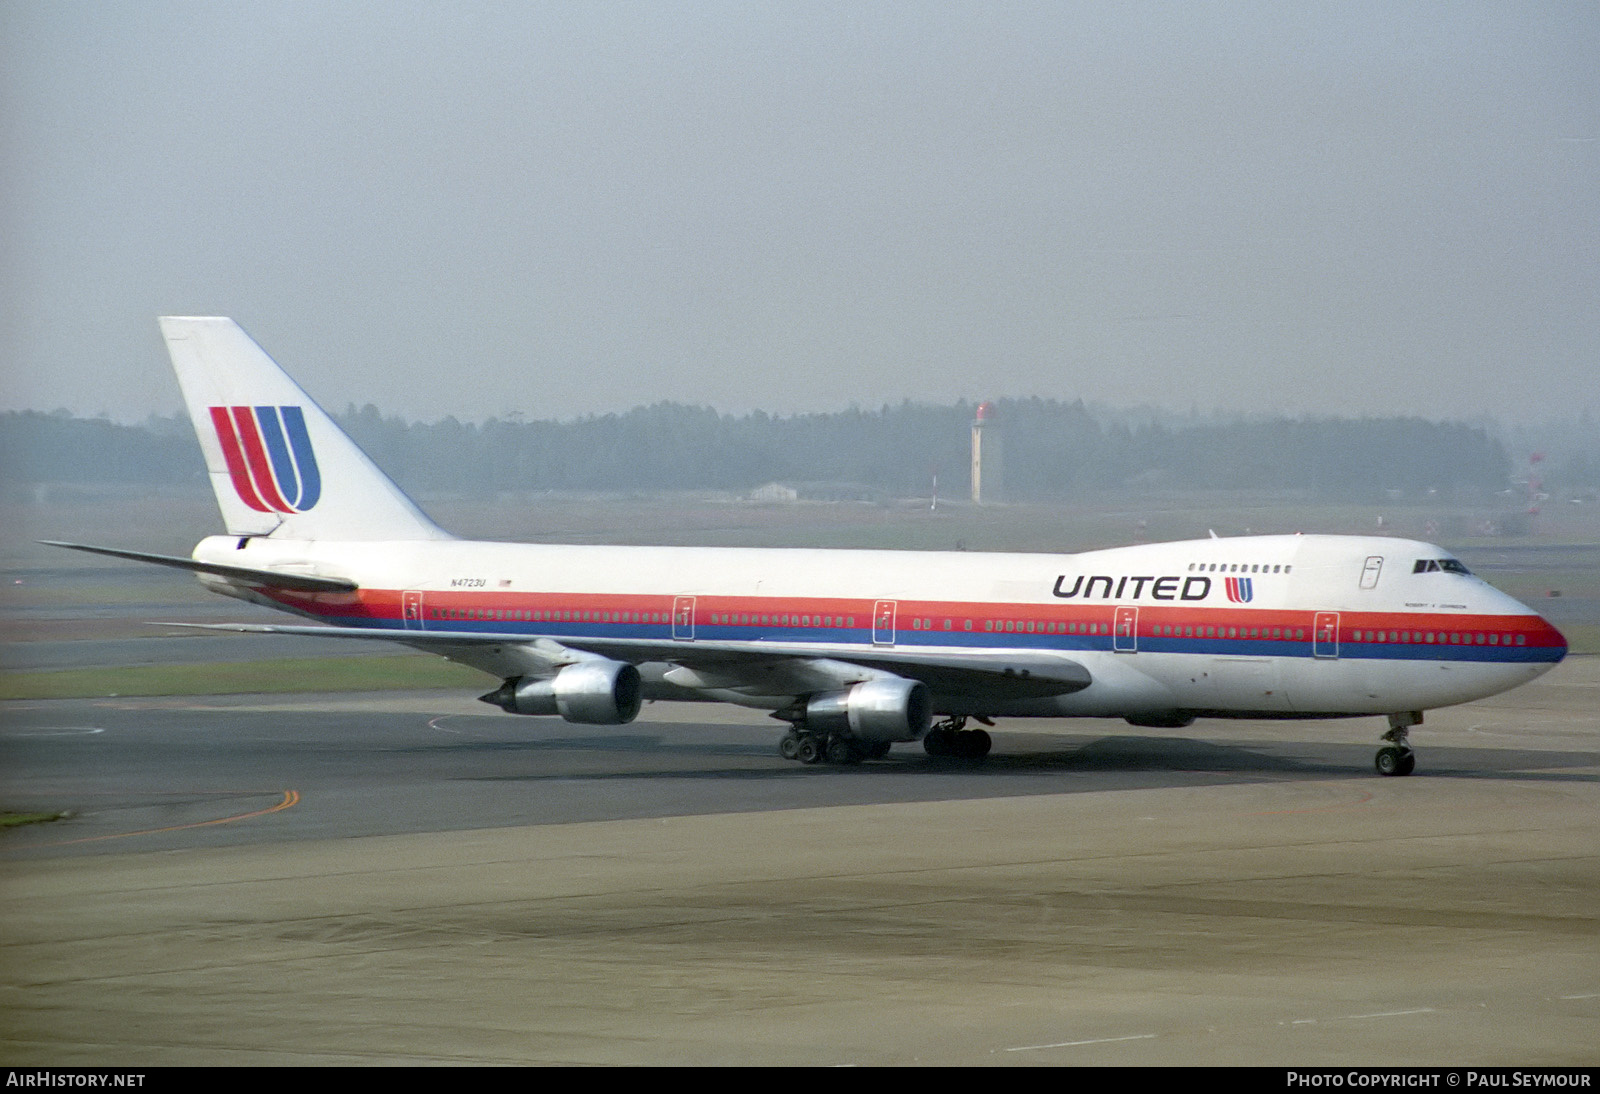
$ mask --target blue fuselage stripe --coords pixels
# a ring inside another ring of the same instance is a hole
[[[1540,663],[1561,661],[1566,647],[1425,643],[1342,642],[1336,651],[1315,649],[1312,641],[1173,637],[1140,635],[1134,651],[1130,637],[1120,638],[1123,652],[1189,655],[1437,662],[1458,661],[1481,663]],[[656,642],[675,638],[672,623],[648,623],[451,619],[429,620],[419,633],[510,634],[528,637],[633,639]],[[948,648],[1079,652],[1113,652],[1115,639],[1112,634],[1076,635],[993,632],[897,630],[892,647],[932,649]],[[875,644],[871,627],[841,628],[695,624],[692,639],[678,636],[686,646],[698,641],[863,646]],[[357,616],[323,616],[331,623],[348,627],[394,628],[396,620]]]

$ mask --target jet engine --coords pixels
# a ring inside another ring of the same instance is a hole
[[[545,679],[509,678],[499,689],[480,697],[482,701],[498,706],[509,713],[532,715],[558,715],[568,722],[587,724],[618,725],[629,723],[637,716],[643,700],[640,672],[631,664],[604,659],[597,659],[564,666],[554,677]]]
[[[931,701],[927,687],[918,681],[896,678],[870,680],[843,690],[814,695],[805,703],[804,722],[806,729],[813,732],[839,732],[863,741],[888,742],[917,740],[929,729],[932,712]]]

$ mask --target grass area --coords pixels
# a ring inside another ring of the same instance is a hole
[[[0,830],[33,824],[53,822],[68,815],[62,812],[28,812],[24,813],[4,811],[0,811]]]
[[[245,662],[139,666],[47,671],[0,672],[0,700],[138,696],[202,695],[426,689],[487,688],[494,680],[481,672],[434,657],[419,655],[327,658],[295,658]]]
[[[0,702],[4,700],[288,693],[449,689],[485,689],[493,685],[492,679],[479,671],[434,657],[418,656],[277,659],[265,661],[16,672],[0,672]],[[1600,654],[1600,626],[1577,624],[1562,628],[1573,654]]]
[[[33,578],[26,584],[6,584],[0,587],[0,607],[8,609],[41,609],[83,607],[135,607],[141,605],[155,605],[151,611],[167,610],[170,614],[173,605],[199,605],[215,608],[220,602],[217,595],[206,590],[191,575],[174,570],[157,570],[151,566],[147,571],[129,570],[137,580],[124,584],[86,584],[57,577]],[[150,573],[161,578],[159,584],[151,582]]]
[[[0,830],[32,824],[51,822],[62,818],[65,814],[58,812],[39,812],[21,813],[0,811]]]
[[[1164,540],[1285,532],[1379,533],[1410,536],[1473,550],[1468,563],[1488,581],[1537,610],[1552,602],[1552,590],[1567,598],[1600,599],[1600,506],[1549,508],[1530,537],[1476,538],[1490,512],[1482,507],[1324,504],[1300,497],[1221,492],[1101,497],[1057,504],[973,506],[955,496],[931,512],[924,502],[757,505],[707,493],[642,497],[535,496],[491,499],[429,498],[425,507],[460,535],[539,542],[741,546],[784,546],[987,551],[1069,551]],[[54,538],[186,555],[198,537],[218,531],[215,504],[202,489],[149,498],[141,491],[66,497],[60,504],[0,504],[0,618],[14,636],[56,641],[156,634],[138,622],[145,619],[206,620],[237,609],[204,590],[189,575],[37,545],[30,538]],[[0,699],[232,694],[440,688],[485,690],[493,678],[437,658],[416,654],[399,657],[309,658],[230,663],[0,672]],[[1600,625],[1562,624],[1573,653],[1600,654]],[[86,609],[103,608],[107,621],[97,626]]]
[[[1452,546],[1490,547],[1594,543],[1600,540],[1600,506],[1551,506],[1528,536],[1483,538],[1480,531],[1505,505],[1327,503],[1293,494],[1234,491],[1096,494],[1054,503],[971,506],[957,489],[930,512],[925,500],[901,499],[883,504],[854,502],[760,505],[711,492],[643,496],[538,494],[492,498],[423,498],[423,508],[463,537],[542,542],[692,545],[854,547],[949,550],[960,544],[969,550],[1069,551],[1175,539],[1204,538],[1211,529],[1224,536],[1293,532],[1378,533],[1419,538]],[[215,505],[204,489],[151,498],[148,491],[106,492],[44,504],[0,500],[0,568],[20,570],[140,570],[139,566],[39,545],[36,537],[114,545],[186,556],[200,537],[220,532]],[[87,589],[77,595],[88,601],[138,600],[140,593]],[[183,574],[166,574],[158,588],[184,587]],[[27,598],[36,575],[28,573],[28,585],[10,591]],[[190,581],[195,596],[206,595]]]

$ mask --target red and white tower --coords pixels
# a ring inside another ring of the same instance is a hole
[[[978,505],[1003,500],[1003,436],[997,419],[994,405],[989,402],[979,404],[971,429],[971,494],[973,503]]]

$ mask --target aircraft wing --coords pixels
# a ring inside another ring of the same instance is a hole
[[[1076,660],[1040,651],[951,652],[883,647],[843,648],[792,643],[645,640],[630,638],[531,637],[526,634],[242,623],[238,624],[170,624],[198,629],[396,642],[468,663],[479,660],[472,655],[512,649],[547,672],[597,656],[636,663],[665,662],[702,673],[718,687],[770,688],[779,693],[801,693],[837,686],[835,666],[854,666],[924,682],[935,693],[980,695],[988,699],[1023,699],[1073,693],[1092,683],[1090,672]]]

